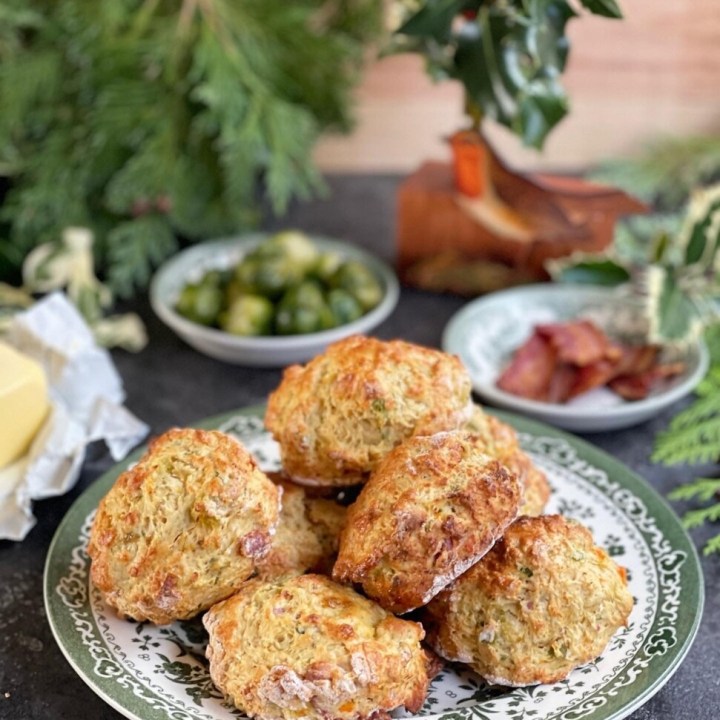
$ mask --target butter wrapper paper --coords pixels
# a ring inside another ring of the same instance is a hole
[[[44,424],[36,436],[27,455],[13,465],[0,471],[0,539],[22,540],[36,523],[31,509],[32,501],[63,494],[73,486],[79,475],[88,444],[99,439],[105,442],[114,460],[119,461],[148,434],[149,427],[122,406],[125,398],[121,379],[108,352],[95,343],[92,333],[74,306],[60,293],[53,293],[15,317],[4,340],[42,365],[46,373],[51,409]]]

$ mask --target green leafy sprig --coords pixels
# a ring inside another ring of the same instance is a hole
[[[670,499],[681,501],[696,500],[702,502],[714,501],[711,505],[686,512],[682,518],[683,524],[687,529],[692,529],[709,522],[717,522],[720,518],[720,479],[714,478],[699,478],[692,482],[681,486],[669,494]],[[720,551],[720,533],[707,541],[702,552],[707,555]]]
[[[711,358],[710,370],[696,390],[696,398],[693,403],[674,418],[667,429],[656,437],[652,460],[664,464],[717,462],[720,458],[720,326],[716,325],[706,330],[705,339]],[[696,501],[707,505],[686,511],[682,519],[686,528],[691,529],[720,519],[720,478],[701,477],[678,487],[669,494],[670,499],[678,501]],[[720,551],[720,532],[707,542],[703,553],[707,555]]]
[[[663,464],[712,462],[720,458],[720,364],[715,364],[696,390],[696,398],[693,404],[673,418],[667,430],[659,434],[656,440],[652,460]]]
[[[590,174],[590,178],[598,182],[620,187],[665,212],[680,211],[694,188],[720,181],[720,134],[705,136],[694,136],[683,138],[662,138],[649,143],[638,155],[614,159],[606,162]]]
[[[697,500],[701,502],[706,502],[713,500],[712,504],[686,512],[682,517],[683,525],[688,529],[692,529],[709,522],[717,522],[720,518],[720,479],[714,478],[699,478],[692,482],[681,486],[669,494],[670,499],[681,501]],[[705,555],[720,552],[720,533],[709,539],[702,550]]]
[[[126,294],[147,282],[151,268],[175,249],[177,235],[193,240],[227,234],[253,225],[259,218],[260,187],[275,212],[282,213],[292,198],[308,196],[324,188],[310,153],[321,130],[347,130],[351,124],[349,93],[359,77],[367,41],[379,35],[382,15],[381,0],[297,0],[289,4],[255,0],[188,0],[172,3],[149,0],[4,0],[0,15],[0,175],[10,179],[10,188],[0,210],[0,278],[19,265],[33,247],[57,239],[68,225],[90,227],[95,234],[98,267],[116,291]]]
[[[678,227],[672,218],[638,218],[623,226],[613,247],[607,252],[597,255],[576,254],[566,259],[551,261],[548,266],[553,278],[561,282],[586,283],[615,286],[624,285],[628,294],[638,305],[646,319],[646,341],[666,345],[682,345],[695,338],[701,330],[720,319],[720,313],[716,299],[720,294],[720,184],[696,191],[691,198],[683,220]]]
[[[708,328],[705,333],[705,340],[710,356],[710,368],[706,376],[696,389],[693,403],[674,417],[666,430],[656,436],[651,460],[666,465],[717,462],[720,458],[720,325],[716,324]],[[673,501],[695,501],[706,506],[691,509],[685,512],[682,518],[683,525],[688,529],[694,529],[706,523],[720,521],[720,478],[701,477],[679,486],[668,494]],[[707,541],[703,549],[704,554],[720,553],[720,532]]]
[[[566,22],[578,16],[571,3],[566,0],[426,0],[406,3],[408,11],[397,31],[388,52],[417,52],[425,57],[429,74],[434,80],[453,79],[460,81],[465,89],[468,112],[478,124],[483,115],[507,127],[521,138],[526,145],[541,148],[549,132],[568,113],[568,100],[560,81],[568,57],[569,41],[566,35]],[[621,18],[622,14],[616,0],[580,0],[581,5],[591,13],[609,18]]]

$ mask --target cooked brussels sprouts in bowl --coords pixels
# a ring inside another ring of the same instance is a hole
[[[150,287],[151,304],[158,316],[184,340],[204,354],[238,364],[261,366],[280,366],[305,360],[322,351],[329,343],[355,333],[366,333],[385,319],[395,307],[399,292],[397,279],[386,263],[358,247],[289,229],[272,235],[259,233],[201,244],[182,251],[158,270]]]

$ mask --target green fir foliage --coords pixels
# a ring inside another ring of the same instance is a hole
[[[711,369],[697,388],[695,401],[672,420],[668,429],[657,436],[652,459],[663,464],[717,462],[720,458],[720,326],[715,325],[707,330],[705,336],[711,359]],[[687,511],[683,517],[683,523],[689,529],[698,527],[708,522],[717,522],[720,518],[720,478],[706,478],[702,477],[678,487],[669,494],[670,499],[678,501],[693,501],[710,504]],[[720,533],[707,542],[704,549],[706,555],[720,551]]]
[[[716,325],[707,330],[705,335],[711,358],[711,366],[709,372],[696,389],[696,397],[693,403],[674,417],[666,431],[658,434],[652,457],[653,461],[666,464],[712,462],[720,459],[720,326]]]
[[[713,478],[699,478],[692,482],[681,486],[669,494],[670,499],[680,501],[696,500],[700,502],[715,501],[707,506],[687,511],[682,518],[683,524],[687,529],[697,528],[709,522],[717,522],[720,518],[720,503],[718,499],[720,495],[720,480]],[[720,552],[720,533],[710,539],[704,547],[704,554],[708,555],[712,553]]]
[[[177,3],[164,0],[4,0],[0,7],[0,172],[11,185],[0,211],[0,276],[40,243],[57,240],[66,225],[90,226],[95,232],[102,268],[116,290],[126,293],[145,284],[153,267],[175,248],[175,234],[193,240],[228,233],[251,226],[258,220],[258,180],[273,211],[282,214],[293,197],[308,197],[324,187],[311,159],[312,146],[322,130],[346,131],[351,125],[349,94],[358,78],[366,43],[380,32],[381,0],[299,0],[289,3],[266,0],[186,0]]]

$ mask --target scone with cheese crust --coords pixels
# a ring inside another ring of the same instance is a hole
[[[420,644],[424,634],[421,624],[395,618],[373,602],[323,576],[303,575],[268,581],[253,579],[246,582],[237,594],[210,609],[203,620],[209,634],[207,650],[212,681],[248,717],[264,720],[295,720],[299,718],[323,720],[389,720],[389,711],[402,706],[413,712],[419,711],[426,696],[432,664]]]
[[[222,432],[191,429],[172,429],[154,440],[146,453],[135,466],[121,474],[100,504],[92,526],[88,548],[92,580],[107,602],[122,615],[161,624],[191,617],[233,593],[255,570],[256,564],[269,550],[271,537],[278,520],[281,491],[260,471],[252,457],[238,441]]]
[[[595,545],[588,529],[558,514],[538,517],[522,517],[509,527],[500,541],[475,565],[435,598],[425,609],[430,645],[445,659],[466,663],[490,683],[517,686],[556,682],[566,677],[572,669],[588,662],[600,655],[615,632],[626,623],[633,606],[633,599],[627,587],[625,571],[614,563],[605,551]]]
[[[330,572],[337,553],[340,533],[344,525],[347,508],[330,499],[310,497],[304,488],[287,482],[281,482],[282,494],[282,507],[279,522],[268,553],[258,563],[258,575],[263,578],[270,579],[290,573],[302,573],[309,570],[324,573]]]
[[[502,462],[512,472],[516,474],[523,488],[523,497],[519,515],[538,515],[542,514],[552,491],[545,475],[535,464],[530,457],[520,448],[517,435],[514,429],[494,416],[486,414],[481,407],[475,406],[472,416],[463,429],[473,432],[479,435],[487,453]]]
[[[470,400],[471,383],[468,374],[458,358],[445,353],[398,340],[386,342],[362,336],[354,336],[333,344],[305,366],[292,366],[286,369],[280,386],[270,395],[265,422],[280,446],[284,471],[296,482],[309,485],[344,486],[363,482],[388,452],[409,437],[459,428],[468,418],[473,409]]]
[[[380,464],[349,509],[333,574],[336,580],[361,584],[365,593],[397,615],[422,606],[486,553],[517,515],[522,491],[515,475],[480,449],[477,436],[462,430],[411,438],[390,452]]]

